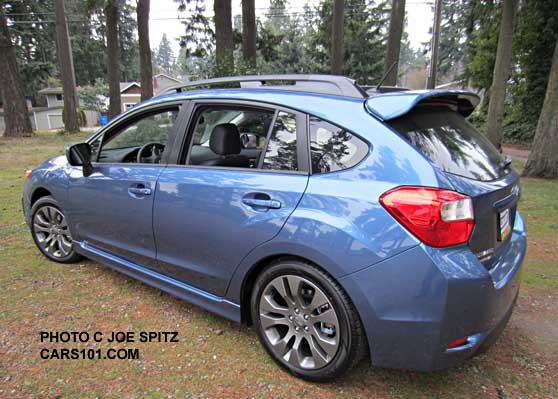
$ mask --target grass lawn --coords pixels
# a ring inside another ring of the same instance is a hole
[[[342,397],[383,398],[485,398],[558,398],[558,181],[523,179],[523,194],[520,206],[528,227],[529,245],[519,302],[510,323],[496,345],[485,354],[477,357],[454,369],[430,374],[371,368],[366,360],[336,383],[318,385],[295,379],[278,368],[260,346],[253,330],[232,323],[92,262],[63,266],[46,260],[34,246],[20,209],[23,170],[36,166],[48,157],[61,153],[68,143],[80,141],[84,136],[62,136],[44,133],[30,138],[0,140],[0,346],[0,397],[152,397],[156,398],[179,397],[268,397],[277,398],[298,397],[321,398]],[[179,343],[93,344],[40,344],[40,331],[101,331],[107,334],[113,331],[179,331]],[[140,351],[140,360],[42,360],[38,352],[45,346],[59,348],[80,348],[137,347]]]

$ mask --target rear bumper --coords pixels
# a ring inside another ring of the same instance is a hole
[[[359,312],[367,334],[373,366],[429,371],[451,367],[484,350],[494,343],[505,327],[512,313],[519,290],[522,263],[526,250],[526,233],[523,220],[518,212],[510,240],[501,247],[500,256],[490,271],[484,267],[467,247],[436,249],[421,245],[408,250],[380,263],[344,277],[340,281],[352,298]],[[461,337],[469,337],[467,344],[453,349],[448,349],[448,344]]]

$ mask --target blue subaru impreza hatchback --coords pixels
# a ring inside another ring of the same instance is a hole
[[[237,322],[252,324],[269,355],[292,374],[309,380],[324,381],[340,375],[369,353],[373,365],[429,371],[449,367],[487,349],[505,328],[518,295],[521,266],[526,249],[525,225],[516,207],[520,193],[519,176],[493,146],[465,120],[478,102],[476,95],[463,91],[406,91],[378,87],[367,92],[345,77],[314,75],[273,75],[214,79],[185,84],[132,108],[79,144],[68,147],[66,155],[52,158],[30,172],[24,185],[23,208],[35,242],[45,257],[64,264],[87,257]]]

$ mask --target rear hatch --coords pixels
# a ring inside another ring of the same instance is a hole
[[[473,199],[475,222],[475,226],[469,242],[470,249],[487,268],[491,269],[501,254],[510,238],[515,218],[519,193],[519,176],[511,167],[509,160],[505,160],[498,151],[483,134],[479,132],[458,112],[457,104],[438,98],[434,101],[420,102],[405,114],[387,122],[391,127],[429,159],[438,170],[444,184],[456,191],[469,196]]]

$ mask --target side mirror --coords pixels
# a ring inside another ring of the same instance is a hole
[[[259,142],[259,138],[257,135],[250,133],[242,133],[240,137],[243,148],[248,149],[256,149],[258,146]]]
[[[68,146],[66,150],[66,157],[70,165],[75,166],[82,166],[84,176],[90,175],[92,170],[91,155],[92,152],[91,147],[88,143],[79,143],[74,145]]]

